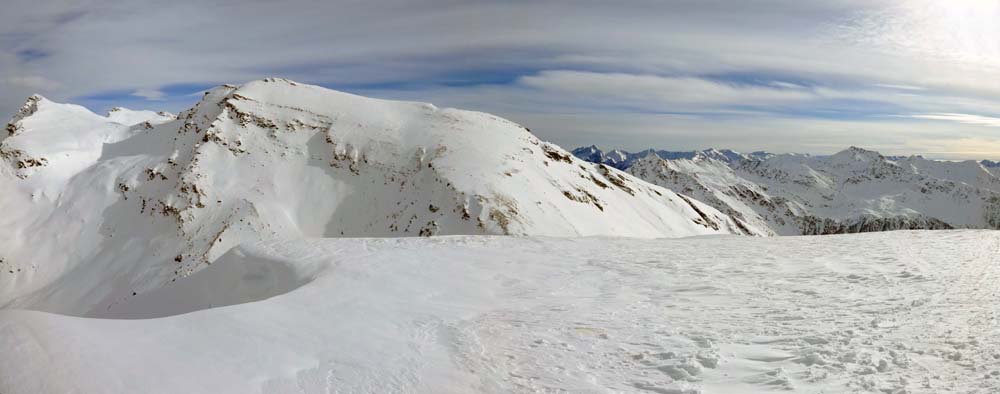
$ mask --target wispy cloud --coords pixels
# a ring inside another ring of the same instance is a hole
[[[894,84],[878,83],[873,85],[876,87],[883,88],[900,90],[909,91],[923,91],[927,89],[916,86],[904,85]]]
[[[61,86],[58,82],[50,80],[40,76],[34,75],[24,75],[22,76],[16,76],[10,77],[5,80],[6,85],[17,88],[32,89],[42,92],[49,91],[59,88]]]
[[[912,118],[956,122],[960,123],[993,127],[1000,127],[1000,118],[994,117],[968,114],[952,113],[939,113],[935,114],[925,114],[913,115]]]
[[[131,93],[132,96],[140,97],[152,101],[162,101],[167,95],[163,92],[159,90],[153,89],[138,89]]]
[[[1000,45],[997,40],[1000,6],[991,1],[944,2],[928,0],[827,1],[773,0],[742,2],[677,0],[619,3],[592,1],[471,2],[390,0],[377,2],[249,1],[135,1],[85,0],[69,3],[10,0],[0,18],[0,113],[12,113],[28,94],[42,89],[49,98],[95,106],[154,105],[175,111],[197,99],[189,95],[211,85],[276,75],[375,96],[414,99],[499,113],[517,121],[545,126],[531,128],[565,145],[584,144],[591,137],[567,120],[575,116],[612,127],[619,146],[631,146],[653,134],[665,142],[655,145],[680,149],[729,145],[751,128],[790,127],[801,129],[811,121],[839,120],[841,125],[875,130],[889,122],[904,122],[912,127],[892,127],[900,140],[929,141],[913,130],[937,129],[936,138],[950,138],[943,129],[956,126],[966,138],[990,138],[992,122],[940,118],[941,114],[988,114],[1000,104]],[[802,150],[817,149],[823,137],[832,145],[868,145],[862,133],[851,141],[832,130],[828,136],[780,131],[781,144],[798,144]],[[651,114],[682,116],[686,123],[668,122],[654,132],[629,118]],[[759,150],[779,147],[775,138],[756,138]],[[683,139],[674,137],[697,129],[721,131]],[[788,119],[778,125],[767,119]]]
[[[620,73],[602,73],[571,71],[546,71],[536,75],[523,77],[518,82],[525,86],[580,97],[586,97],[602,101],[607,104],[614,102],[651,107],[662,110],[680,110],[679,106],[702,105],[716,106],[722,104],[770,103],[787,103],[809,99],[812,95],[799,89],[792,89],[763,86],[754,86],[727,84],[696,77],[666,77],[651,75],[639,75]]]

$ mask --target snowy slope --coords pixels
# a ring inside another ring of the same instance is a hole
[[[794,233],[795,228],[786,229],[780,216],[772,213],[783,206],[770,198],[764,188],[739,176],[727,163],[705,156],[697,155],[690,159],[663,160],[656,156],[648,156],[634,162],[627,171],[637,177],[689,196],[710,205],[755,228],[763,228],[768,230],[767,235],[775,235],[789,232]]]
[[[269,79],[238,86],[222,86],[207,93],[197,105],[177,116],[119,109],[104,118],[79,107],[32,97],[8,127],[11,135],[0,141],[2,162],[0,209],[11,214],[0,218],[0,305],[82,315],[109,314],[135,296],[193,273],[242,242],[274,238],[488,234],[572,236],[591,235],[662,237],[734,233],[760,233],[703,204],[644,182],[612,168],[580,161],[556,146],[537,139],[523,127],[485,113],[437,108],[430,104],[376,100],[279,79]]]
[[[118,316],[125,318],[198,310],[191,313],[144,320],[87,319],[30,311],[0,311],[0,388],[6,394],[78,392],[155,393],[489,393],[567,392],[572,393],[847,393],[991,393],[1000,383],[995,284],[1000,275],[1000,235],[982,231],[937,231],[817,237],[706,237],[672,240],[585,238],[559,239],[473,236],[395,239],[344,239],[277,241],[241,245],[214,265],[157,292],[136,297],[144,307]]]
[[[650,182],[696,198],[757,228],[767,227],[774,233],[783,235],[858,232],[903,229],[994,228],[1000,227],[1000,178],[975,161],[953,162],[928,160],[918,156],[890,159],[876,152],[853,147],[831,156],[814,156],[795,154],[771,155],[764,159],[749,157],[735,161],[722,161],[708,155],[697,155],[691,159],[663,160],[653,155],[633,163],[626,171]]]
[[[7,126],[7,134],[0,137],[0,156],[6,164],[0,170],[3,174],[24,178],[44,167],[47,178],[57,178],[46,183],[54,187],[83,168],[93,164],[100,156],[103,144],[118,142],[142,130],[152,128],[154,124],[158,124],[173,120],[173,115],[148,111],[132,111],[119,108],[114,110],[106,117],[99,116],[80,106],[54,103],[40,96],[36,95],[29,98]]]

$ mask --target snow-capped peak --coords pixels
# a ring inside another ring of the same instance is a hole
[[[830,160],[835,163],[862,162],[873,162],[884,161],[887,159],[878,152],[864,149],[856,146],[852,146],[847,149],[830,156]]]
[[[721,150],[713,148],[695,152],[695,157],[692,159],[710,159],[728,163],[732,163],[748,159],[751,157],[729,149],[723,149]]]
[[[758,228],[768,228],[778,234],[816,234],[900,229],[983,228],[1000,228],[1000,177],[979,162],[970,161],[956,162],[930,160],[917,156],[889,159],[878,152],[857,147],[851,147],[828,157],[791,154],[760,156],[754,155],[742,160],[728,161],[711,159],[715,152],[708,151],[691,158],[666,160],[650,159],[637,160],[627,169],[630,173],[653,183],[690,195]]]
[[[12,118],[9,123],[13,123],[19,121],[24,118],[33,114],[38,110],[39,103],[44,102],[48,102],[48,100],[44,97],[39,94],[35,94],[28,97],[25,102],[16,114]]]
[[[555,145],[539,140],[522,126],[490,114],[437,107],[424,103],[378,100],[281,79],[269,79],[211,89],[195,106],[172,119],[146,111],[117,110],[104,118],[74,105],[49,104],[17,122],[25,131],[0,143],[12,174],[0,173],[0,183],[8,192],[0,196],[0,210],[18,212],[0,218],[0,257],[21,269],[22,273],[0,277],[0,304],[30,305],[35,309],[99,314],[128,301],[130,294],[154,288],[197,271],[240,242],[287,237],[404,236],[459,234],[590,235],[665,237],[710,234],[755,234],[759,232],[700,202],[647,183],[608,166],[583,162]],[[33,294],[69,273],[126,272],[130,274],[83,287],[66,286],[58,295],[36,302]],[[132,124],[134,115],[159,119]]]
[[[591,145],[591,146],[574,149],[572,153],[575,155],[591,155],[599,153],[603,151],[596,145]]]
[[[33,95],[27,99],[25,104],[7,125],[7,134],[0,138],[0,173],[11,173],[22,180],[45,168],[51,176],[65,179],[92,164],[101,156],[103,146],[126,138],[137,132],[150,129],[155,125],[173,120],[172,116],[163,116],[151,111],[135,111],[119,109],[110,113],[108,117],[100,116],[79,105],[55,103],[39,95]],[[43,190],[53,192],[61,182],[44,182]]]
[[[107,113],[106,118],[113,122],[128,126],[137,125],[148,121],[150,128],[153,123],[160,123],[177,118],[169,113],[161,111],[139,110],[133,110],[122,107],[114,107]]]
[[[18,123],[25,118],[32,115],[38,111],[39,104],[45,102],[49,101],[39,94],[35,94],[28,97],[20,109],[12,117],[6,126],[7,136],[13,136],[19,132]]]

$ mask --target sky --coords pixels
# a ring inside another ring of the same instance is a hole
[[[688,150],[712,147],[749,151],[832,153],[853,145],[895,155],[919,154],[942,159],[1000,159],[1000,0],[804,0],[526,1],[198,1],[4,0],[0,14],[0,116],[11,116],[30,94],[39,93],[55,101],[80,104],[100,113],[114,106],[179,112],[192,105],[212,86],[275,76],[379,98],[411,100],[494,113],[527,126],[540,137],[568,148],[594,144],[607,148]]]

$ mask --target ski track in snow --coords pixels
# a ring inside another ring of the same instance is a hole
[[[31,311],[0,311],[0,383],[3,394],[61,392],[224,392],[307,393],[462,392],[668,393],[831,392],[933,393],[946,392],[992,393],[1000,384],[1000,351],[996,321],[1000,234],[987,231],[946,231],[775,238],[707,237],[670,240],[516,238],[459,236],[427,239],[321,239],[264,243],[241,253],[270,255],[293,270],[323,261],[324,271],[297,289],[270,299],[149,320],[86,319]]]

